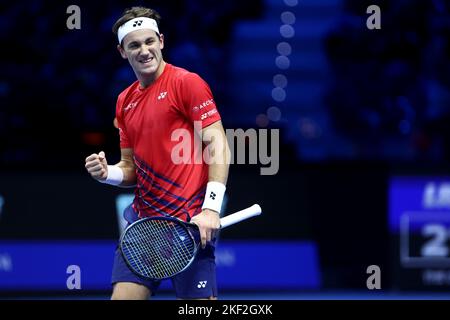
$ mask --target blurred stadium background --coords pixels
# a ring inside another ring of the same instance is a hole
[[[3,49],[0,64],[0,298],[106,299],[111,289],[109,283],[113,252],[121,229],[120,210],[131,200],[127,190],[101,185],[92,180],[84,170],[84,158],[91,153],[104,150],[111,163],[119,158],[118,133],[113,125],[116,97],[135,78],[129,66],[117,53],[111,26],[125,8],[141,4],[157,9],[163,17],[161,28],[166,37],[165,60],[200,74],[212,88],[226,128],[280,129],[280,171],[274,176],[260,176],[260,165],[232,165],[226,207],[228,213],[259,202],[265,213],[260,217],[223,231],[217,253],[219,285],[221,298],[256,299],[319,299],[450,298],[450,176],[447,171],[450,158],[450,0],[391,0],[275,0],[121,1],[12,1],[0,3],[0,37]],[[366,27],[367,7],[375,4],[381,8],[381,30],[370,30]],[[81,8],[81,30],[68,30],[66,7],[74,4]],[[377,264],[381,271],[381,290],[367,290],[368,266]],[[81,290],[68,290],[66,284],[70,264],[81,268]],[[165,283],[158,298],[172,297],[170,285]]]

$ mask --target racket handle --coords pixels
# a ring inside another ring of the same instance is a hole
[[[221,228],[224,228],[242,221],[249,218],[259,215],[263,212],[261,208],[257,203],[252,206],[232,214],[220,219],[221,224]]]

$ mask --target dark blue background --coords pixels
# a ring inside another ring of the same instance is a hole
[[[157,9],[162,15],[161,31],[165,34],[165,61],[198,73],[210,84],[226,128],[280,129],[280,172],[275,176],[259,176],[259,166],[233,165],[230,172],[228,213],[259,202],[263,208],[264,216],[223,236],[231,238],[312,240],[318,245],[324,286],[328,288],[365,288],[365,268],[372,264],[380,265],[383,270],[389,270],[389,243],[388,212],[388,182],[392,175],[448,175],[449,153],[450,79],[449,65],[450,1],[440,0],[427,1],[309,0],[292,1],[274,0],[242,1],[233,0],[157,1],[147,2],[111,1],[29,1],[3,2],[0,6],[0,192],[5,201],[0,221],[0,239],[114,239],[117,235],[113,198],[120,191],[94,183],[84,171],[84,158],[92,152],[105,151],[111,163],[119,159],[118,134],[113,123],[117,95],[136,78],[128,64],[119,56],[111,26],[125,8],[142,3]],[[368,30],[366,8],[373,3],[381,7],[381,30]],[[81,30],[68,30],[66,8],[74,3],[81,7]],[[288,11],[295,15],[292,38],[281,35],[282,13]],[[286,76],[285,99],[279,99],[273,79],[276,74]],[[276,64],[281,55],[276,47],[282,42],[288,43],[292,51],[286,54],[290,66]],[[388,273],[383,279],[388,286],[391,282]]]

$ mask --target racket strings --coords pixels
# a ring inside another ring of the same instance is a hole
[[[131,267],[140,274],[146,275],[147,274],[157,274],[161,273],[161,266],[157,262],[156,258],[156,253],[152,247],[146,244],[149,241],[153,241],[153,239],[149,239],[142,231],[142,226],[137,225],[132,235],[130,231],[129,237],[134,239],[128,243],[124,251],[125,256],[128,257]]]
[[[157,224],[160,224],[165,233],[165,238],[169,244],[168,248],[174,251],[174,254],[172,255],[170,260],[171,264],[166,264],[162,267],[164,268],[168,267],[165,272],[170,272],[170,274],[174,274],[184,269],[184,267],[188,264],[190,260],[193,255],[194,249],[193,242],[189,241],[190,245],[187,245],[185,240],[190,238],[187,233],[185,229],[175,223],[164,220],[156,220]],[[171,237],[171,240],[167,239],[167,237]]]
[[[152,257],[156,257],[156,262],[163,262],[156,267],[160,274],[167,273],[177,273],[177,270],[182,270],[184,266],[189,260],[189,258],[186,252],[186,247],[182,248],[179,244],[174,243],[170,243],[172,240],[179,239],[179,234],[177,229],[175,225],[172,226],[168,221],[164,220],[153,220],[157,223],[155,225],[161,233],[161,237],[158,237],[157,246],[160,250],[159,254],[163,255],[170,255],[163,257],[167,260],[159,259],[159,256],[152,255]],[[153,236],[149,228],[142,228],[143,232],[149,237]],[[169,239],[170,236],[173,235],[173,230],[177,232],[178,237],[174,237],[174,239]],[[161,250],[168,250],[164,253],[162,253]],[[162,241],[159,239],[163,239]]]
[[[161,219],[146,220],[142,223],[136,224],[134,228],[129,229],[122,242],[122,250],[130,265],[136,272],[144,276],[155,279],[160,279],[169,277],[183,270],[189,263],[195,252],[195,245],[190,236],[184,228],[176,223]]]
[[[154,240],[152,236],[146,232],[145,228],[141,225],[137,225],[134,231],[136,237],[132,244],[133,244],[132,249],[135,251],[129,254],[135,256],[135,259],[133,260],[134,264],[140,273],[145,274],[150,274],[151,272],[150,266],[154,269],[154,272],[159,273],[161,272],[161,268],[156,257],[156,253],[157,254],[152,246],[147,243]]]
[[[180,228],[178,225],[177,227],[173,229],[175,230],[177,234],[176,235],[175,239],[176,239],[178,243],[175,247],[183,257],[184,261],[189,262],[191,258],[191,252],[195,251],[195,247],[193,242],[190,241],[187,243],[184,241],[187,235],[185,230]],[[181,230],[181,235],[180,233]]]
[[[133,231],[134,235],[130,234],[130,238],[134,238],[133,244],[131,250],[127,253],[129,254],[132,267],[136,268],[139,273],[145,275],[153,275],[157,276],[163,274],[164,270],[164,266],[162,262],[162,258],[158,256],[157,249],[164,245],[161,241],[161,234],[158,238],[158,234],[162,231],[157,229],[159,225],[153,224],[145,228],[142,224],[138,224]]]

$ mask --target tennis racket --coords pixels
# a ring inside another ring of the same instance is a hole
[[[121,237],[119,246],[122,254],[127,264],[133,272],[142,277],[153,280],[159,280],[170,278],[183,271],[192,263],[198,250],[199,245],[199,241],[195,239],[194,233],[199,231],[197,225],[185,222],[173,217],[150,217],[141,219],[128,226],[124,231]],[[250,207],[232,214],[220,219],[221,229],[229,226],[254,216],[260,215],[262,211],[260,206],[256,204]]]

